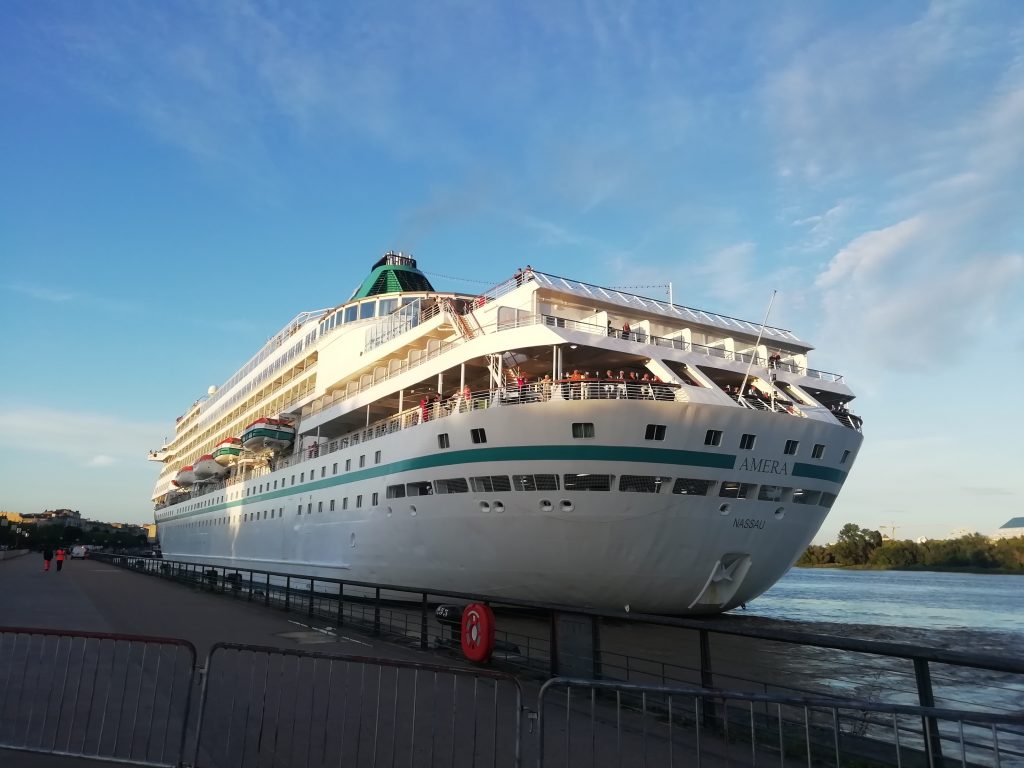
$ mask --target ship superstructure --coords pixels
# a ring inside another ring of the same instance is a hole
[[[153,495],[164,556],[213,564],[577,605],[675,613],[708,613],[726,610],[758,596],[784,574],[818,531],[852,467],[862,440],[861,421],[848,407],[853,395],[841,376],[809,368],[810,346],[789,331],[527,269],[482,294],[437,293],[409,255],[390,253],[381,258],[350,300],[334,308],[299,314],[225,384],[194,404],[179,418],[174,439],[150,457],[164,464]]]

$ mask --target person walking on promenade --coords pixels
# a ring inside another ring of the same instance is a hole
[[[53,557],[53,552],[51,548],[47,547],[43,549],[44,568],[44,572],[48,572],[50,569],[50,564]]]
[[[58,548],[55,555],[56,563],[56,571],[59,572],[61,571],[65,558],[65,552],[63,548]]]

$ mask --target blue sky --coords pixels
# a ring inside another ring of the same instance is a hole
[[[146,2],[15,0],[5,3],[0,33],[0,401],[7,427],[0,434],[0,509],[28,512],[68,506],[100,520],[148,521],[156,467],[145,460],[190,402],[224,380],[295,313],[343,302],[384,250],[412,251],[440,289],[480,290],[523,265],[614,286],[673,284],[675,301],[759,321],[775,288],[779,290],[770,320],[817,345],[812,366],[846,375],[867,437],[860,460],[818,540],[830,539],[844,522],[897,526],[899,536],[943,536],[961,526],[989,533],[1021,510],[1019,384],[1024,376],[1024,8],[1020,2],[785,3],[465,2],[408,3]]]

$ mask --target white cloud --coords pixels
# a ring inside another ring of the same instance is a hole
[[[55,287],[24,283],[15,283],[8,286],[9,289],[38,300],[54,303],[64,303],[74,299],[76,295],[72,292],[60,289]]]
[[[93,457],[86,463],[86,466],[91,467],[107,467],[117,463],[116,459],[110,456],[101,454]]]
[[[882,229],[868,232],[856,238],[834,256],[825,271],[815,280],[818,287],[825,288],[833,286],[845,279],[852,279],[858,282],[863,282],[872,278],[893,259],[914,243],[925,230],[927,223],[926,217],[918,215]]]

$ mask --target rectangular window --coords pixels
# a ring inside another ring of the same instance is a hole
[[[512,479],[513,485],[517,491],[555,491],[559,490],[559,480],[557,475],[549,474],[539,474],[537,475],[514,475]]]
[[[362,504],[362,500],[363,498],[361,494],[356,496],[356,500],[355,504],[356,508],[361,508]]]
[[[322,478],[326,476],[326,466],[322,467],[321,468],[321,472],[320,477]]]
[[[784,449],[784,453],[788,455],[796,455],[799,444],[799,441],[795,440],[787,440]]]
[[[302,506],[300,503],[297,508],[297,515],[301,515],[302,513]]]
[[[359,460],[359,467],[361,468],[365,467],[365,459],[366,459],[365,455],[360,455]]]
[[[741,434],[740,447],[741,450],[753,450],[757,436],[753,434]]]
[[[276,479],[273,483],[273,489],[276,490],[277,488],[277,481]]]
[[[772,485],[762,485],[759,490],[758,496],[758,500],[764,501],[779,502],[783,501],[785,493],[791,489],[780,486]]]
[[[379,492],[374,492],[372,495],[372,505],[375,506],[379,504]]]
[[[672,489],[672,493],[677,494],[706,496],[716,481],[701,479],[677,478]]]
[[[323,509],[323,505],[322,501],[318,501],[318,506],[317,510],[318,514],[322,513]]]
[[[720,497],[729,498],[746,499],[755,487],[751,484],[724,481],[721,486],[719,494]]]
[[[346,459],[345,464],[345,470],[346,472],[350,471],[351,465],[351,459]]]
[[[794,489],[793,502],[797,504],[810,504],[814,505],[818,504],[822,493],[819,491],[803,489]]]
[[[720,446],[723,434],[721,430],[707,430],[705,438],[705,445],[712,446]]]
[[[467,481],[463,478],[454,478],[450,479],[442,479],[434,482],[434,489],[436,494],[464,493],[468,492],[468,486]]]
[[[300,472],[300,483],[304,482],[304,478],[305,474],[303,471],[301,474]]]
[[[827,508],[831,508],[834,504],[837,497],[836,494],[827,492],[822,492],[821,497],[819,502],[821,506]]]
[[[850,450],[844,450],[842,457],[840,461],[841,464],[845,464],[847,461],[850,455]]]
[[[572,438],[592,438],[595,436],[594,425],[593,423],[572,423]]]
[[[612,486],[613,479],[613,475],[580,473],[582,474],[564,474],[564,490],[589,491],[610,491]]]
[[[824,444],[815,444],[812,450],[812,458],[819,459],[823,457],[825,446]]]
[[[258,492],[261,493],[263,492],[263,484],[261,483],[258,488]]]
[[[478,493],[503,492],[511,490],[511,486],[508,476],[483,476],[470,478],[470,484],[473,492]]]
[[[348,498],[344,497],[342,501],[342,510],[347,510],[348,508]]]
[[[379,450],[375,452],[375,456],[374,458],[375,464],[379,464],[381,461],[382,456],[381,451],[380,452]]]
[[[331,512],[335,511],[335,501],[336,500],[332,499],[329,502],[329,511],[332,511]]]
[[[386,498],[390,499],[395,498],[402,498],[406,496],[404,484],[390,485],[386,489]]]
[[[344,312],[344,322],[348,323],[357,320],[357,315],[358,309],[357,305],[353,305],[346,308]]]
[[[432,483],[424,481],[420,482],[406,483],[406,496],[419,496],[432,495],[433,491]]]
[[[619,482],[619,491],[626,492],[649,493],[660,493],[663,485],[669,478],[657,476],[644,476],[622,475]]]
[[[334,464],[333,462],[332,473],[334,475],[336,475],[338,471],[338,464],[336,461]]]
[[[294,487],[295,481],[295,474],[291,475],[291,485],[293,485]]]
[[[481,444],[487,442],[486,433],[484,428],[476,428],[471,430],[471,439],[474,444]]]
[[[645,431],[645,440],[664,440],[666,432],[666,425],[648,424]]]
[[[312,514],[312,504],[310,501],[307,506],[307,514]]]
[[[438,445],[439,449],[446,449],[450,447],[450,442],[448,433],[442,433],[437,436]]]
[[[371,301],[362,303],[359,308],[360,319],[365,319],[375,317],[376,301]]]

